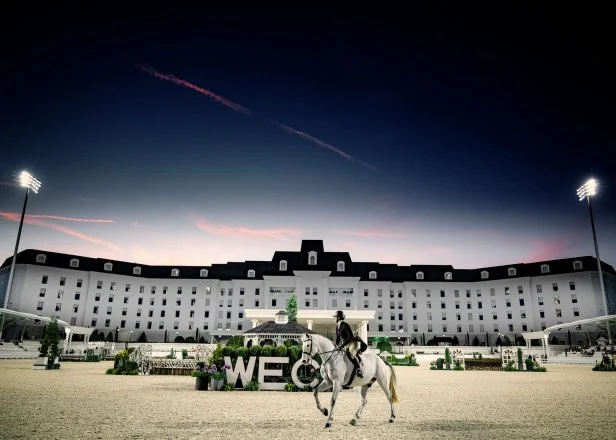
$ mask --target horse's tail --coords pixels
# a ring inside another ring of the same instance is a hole
[[[397,379],[395,371],[393,366],[386,361],[387,360],[382,359],[385,364],[390,368],[391,372],[391,374],[388,388],[391,395],[392,401],[394,403],[398,403],[400,402],[397,395],[396,385],[397,383]]]

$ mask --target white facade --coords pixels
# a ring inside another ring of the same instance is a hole
[[[372,319],[367,322],[367,335],[405,338],[408,344],[415,338],[420,345],[437,336],[457,337],[461,345],[471,343],[476,336],[480,343],[494,343],[499,333],[513,338],[523,332],[537,331],[554,325],[605,314],[596,271],[589,268],[557,274],[546,273],[539,276],[518,277],[512,273],[508,278],[491,280],[482,276],[476,281],[456,281],[455,274],[444,273],[441,281],[420,280],[395,282],[374,278],[371,273],[365,281],[359,276],[345,276],[325,270],[296,270],[279,276],[266,274],[260,279],[245,278],[227,281],[200,277],[192,279],[172,278],[148,278],[116,274],[112,272],[79,270],[71,267],[54,267],[44,264],[20,264],[18,260],[8,308],[17,311],[57,317],[73,325],[94,328],[109,333],[119,329],[119,341],[135,340],[145,331],[148,342],[162,341],[166,330],[170,342],[178,335],[185,337],[205,338],[206,342],[243,333],[255,325],[245,313],[246,309],[277,310],[284,309],[287,301],[294,292],[297,296],[299,314],[313,311],[328,314],[338,310],[371,312]],[[0,280],[8,275],[9,266],[0,269]],[[344,264],[336,266],[335,272],[344,271]],[[614,275],[607,273],[612,285]]]

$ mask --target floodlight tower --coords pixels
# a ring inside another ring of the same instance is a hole
[[[36,194],[40,189],[42,182],[26,171],[22,171],[19,176],[18,180],[21,187],[26,188],[25,198],[20,220],[17,237],[6,290],[4,297],[3,309],[7,309],[12,286],[16,261],[21,234],[28,201],[29,192],[31,191]],[[0,340],[4,329],[5,317],[5,313],[2,313],[2,317],[0,325]]]
[[[596,195],[597,191],[598,183],[596,180],[591,178],[584,183],[581,187],[577,189],[577,194],[579,198],[579,201],[586,199],[588,204],[589,211],[592,230],[595,249],[598,269],[598,273],[605,315],[610,315],[607,306],[607,298],[603,278],[602,276],[601,263],[595,227],[591,201],[591,196]],[[608,343],[612,346],[612,338],[610,329],[609,320],[606,320],[606,328],[608,336]]]

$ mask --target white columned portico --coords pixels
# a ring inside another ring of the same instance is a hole
[[[312,330],[313,325],[313,321],[312,319],[308,319],[306,320],[307,328],[310,330]]]
[[[359,331],[359,335],[364,342],[368,343],[368,321],[366,320],[362,320],[361,323]]]
[[[69,353],[70,345],[71,332],[70,328],[66,327],[65,330],[66,337],[65,338],[65,342],[64,353],[67,354]]]

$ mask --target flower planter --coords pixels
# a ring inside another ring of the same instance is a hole
[[[207,391],[208,389],[209,382],[209,378],[207,377],[196,377],[195,388],[195,390],[200,391]]]
[[[222,391],[224,388],[224,379],[216,379],[212,378],[211,381],[211,389],[214,391]]]
[[[35,359],[32,369],[40,369],[44,370],[48,369],[48,357],[43,357],[39,356],[39,357]]]

